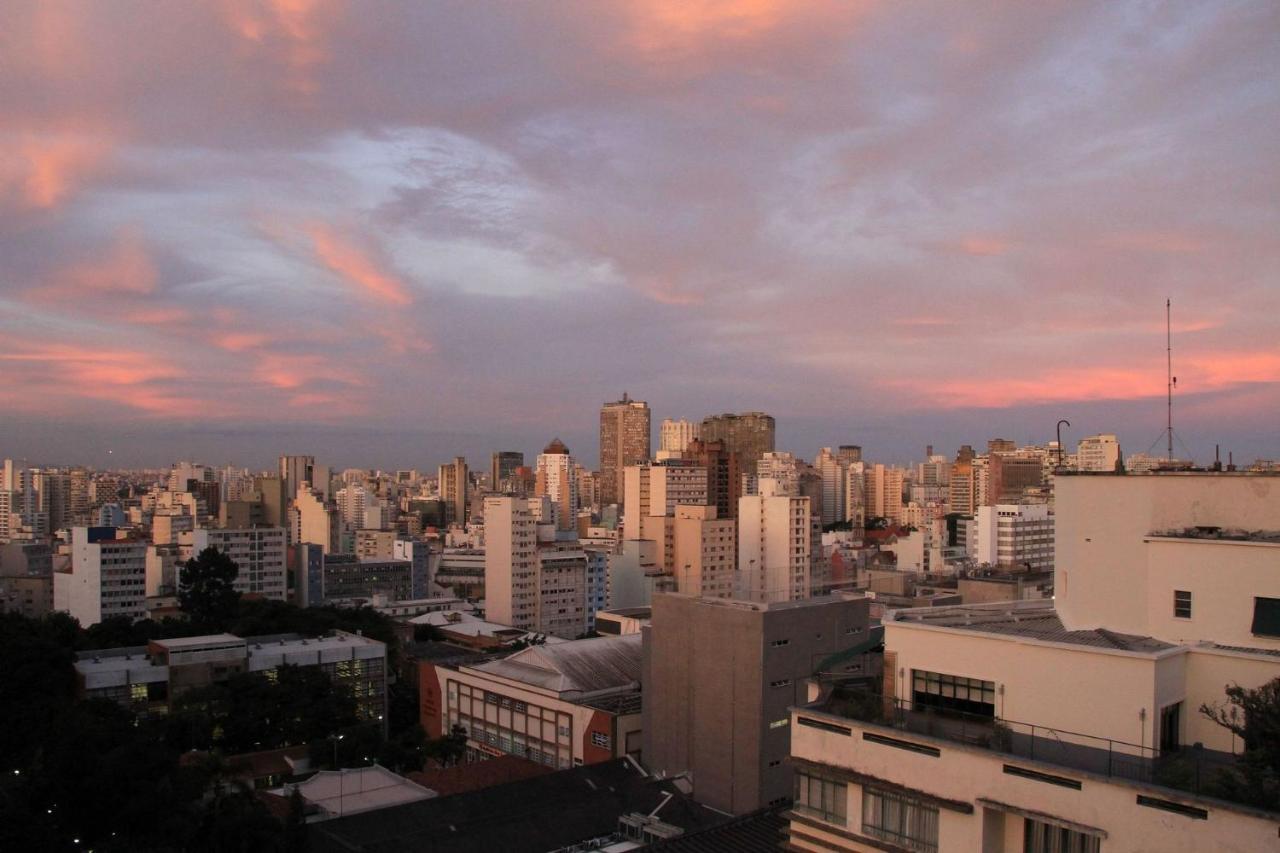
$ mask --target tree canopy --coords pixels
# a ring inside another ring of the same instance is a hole
[[[198,623],[212,623],[228,619],[235,613],[240,599],[240,593],[235,590],[234,585],[239,573],[239,567],[229,556],[214,547],[208,547],[186,563],[179,572],[178,598],[181,609]]]

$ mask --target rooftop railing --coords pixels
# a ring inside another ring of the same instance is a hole
[[[838,687],[829,699],[808,707],[855,721],[975,747],[1006,755],[1091,773],[1259,807],[1280,812],[1280,804],[1260,803],[1241,777],[1239,756],[1194,746],[1162,751],[1157,748],[1045,726],[953,710],[923,707],[917,703],[849,687]]]

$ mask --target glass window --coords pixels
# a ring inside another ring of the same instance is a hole
[[[1191,618],[1192,612],[1192,595],[1190,591],[1174,590],[1174,616],[1177,618]]]
[[[1251,632],[1256,635],[1263,636],[1280,637],[1280,599],[1274,598],[1254,597],[1254,615]]]
[[[1029,819],[1024,819],[1024,853],[1100,853],[1100,839],[1093,836]]]
[[[893,843],[911,850],[934,853],[938,850],[938,809],[912,797],[888,792],[864,786],[863,793],[863,831],[866,835]]]
[[[847,825],[847,784],[803,772],[797,772],[795,779],[795,809],[799,812],[841,826]]]
[[[913,701],[917,710],[927,709],[948,710],[989,717],[995,717],[995,682],[939,673],[913,670]]]

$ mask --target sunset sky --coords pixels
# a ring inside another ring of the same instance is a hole
[[[1243,462],[1280,453],[1280,2],[805,2],[798,0],[591,2],[62,2],[0,3],[0,452],[39,463],[166,464],[180,457],[263,466],[276,454],[313,452],[336,465],[412,467],[509,448],[534,453],[555,434],[594,464],[599,405],[627,391],[663,419],[759,408],[778,416],[780,445],[809,459],[820,446],[860,442],[874,460],[903,461],[998,436],[1043,443],[1060,416],[1072,420],[1067,439],[1114,430],[1126,452],[1147,451],[1165,427],[1164,299],[1173,299],[1178,452],[1210,461],[1216,441]]]

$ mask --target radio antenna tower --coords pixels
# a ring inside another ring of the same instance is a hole
[[[1167,459],[1171,461],[1173,456],[1172,391],[1176,384],[1176,377],[1172,375],[1171,354],[1171,300],[1167,298],[1166,303],[1167,362]]]

